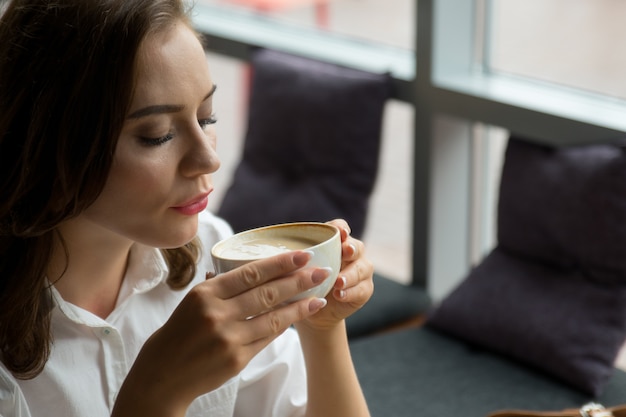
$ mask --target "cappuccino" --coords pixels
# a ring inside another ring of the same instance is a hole
[[[303,237],[265,237],[243,242],[238,245],[233,245],[225,248],[219,252],[219,257],[236,260],[244,260],[259,259],[276,255],[293,250],[300,250],[309,248],[319,243],[311,239],[307,239]]]
[[[331,267],[332,273],[322,283],[290,298],[287,302],[309,297],[325,297],[332,288],[341,267],[341,241],[339,229],[328,224],[311,222],[300,222],[267,226],[238,233],[217,243],[212,247],[211,254],[216,273],[221,274],[242,266],[249,262],[287,252],[295,250],[306,250],[311,252],[311,257],[306,267]]]

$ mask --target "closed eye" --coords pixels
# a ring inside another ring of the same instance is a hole
[[[209,126],[215,124],[217,121],[215,114],[212,114],[209,118],[201,119],[198,120],[199,126],[200,124],[201,129],[205,129]]]
[[[140,137],[141,144],[147,147],[156,146],[162,145],[168,142],[174,138],[174,134],[170,132],[166,135],[161,137],[156,138]],[[213,113],[209,118],[199,119],[198,123],[202,130],[205,130],[207,127],[216,123],[217,119]]]
[[[166,135],[161,137],[155,138],[150,138],[142,137],[140,138],[141,144],[148,147],[153,146],[157,146],[162,145],[168,142],[174,138],[174,134],[173,133],[169,133]]]

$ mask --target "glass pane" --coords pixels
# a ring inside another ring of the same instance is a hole
[[[413,49],[414,39],[414,32],[415,0],[395,0],[391,1],[383,0],[197,0],[197,3],[232,8],[239,11],[245,11],[263,18],[277,19],[285,23],[323,30],[328,30],[336,33],[397,47],[409,49]]]
[[[626,55],[621,41],[626,38],[626,25],[622,22],[626,12],[626,2],[611,0],[491,0],[491,5],[488,66],[493,71],[528,77],[625,99],[626,95],[626,84],[623,79],[626,72]]]

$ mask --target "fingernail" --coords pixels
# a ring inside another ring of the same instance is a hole
[[[347,284],[347,280],[345,276],[339,276],[335,284],[335,288],[337,289],[341,289],[345,288]]]
[[[347,236],[349,236],[351,232],[351,230],[349,228],[345,227],[343,229]]]
[[[332,273],[332,269],[328,267],[324,267],[322,268],[318,268],[312,272],[312,279],[313,283],[318,284],[325,280]]]
[[[295,265],[300,267],[306,265],[306,263],[310,260],[313,255],[313,251],[304,250],[306,251],[299,251],[294,255],[293,260]]]
[[[326,306],[327,302],[328,301],[324,298],[313,298],[309,304],[309,310],[310,312],[314,312],[319,310]]]
[[[351,243],[350,242],[349,246],[352,250],[352,255],[358,254],[357,253],[357,249],[355,245]]]
[[[338,293],[338,297],[341,299],[345,298],[346,294],[347,293],[343,290],[340,290]]]

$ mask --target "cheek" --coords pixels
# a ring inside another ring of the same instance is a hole
[[[167,165],[163,163],[153,162],[148,164],[144,163],[126,164],[115,171],[111,176],[111,180],[120,186],[138,191],[146,191],[160,188],[160,184],[167,181],[168,176]]]
[[[171,190],[174,174],[166,158],[154,158],[150,159],[134,158],[118,158],[113,164],[103,191],[100,197],[111,204],[122,205],[127,205],[126,209],[130,209],[135,206],[143,206],[157,202],[161,199]]]

